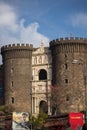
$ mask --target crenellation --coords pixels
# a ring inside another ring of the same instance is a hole
[[[77,111],[78,107],[77,101],[79,98],[79,104],[83,104],[83,108],[81,108],[81,111],[85,110],[84,109],[84,94],[83,96],[84,90],[84,85],[83,68],[84,66],[80,64],[73,64],[73,61],[76,60],[83,59],[83,62],[87,63],[87,38],[71,37],[67,37],[63,38],[60,38],[50,41],[50,47],[45,53],[41,53],[41,57],[39,57],[37,48],[33,48],[33,44],[23,43],[11,44],[3,46],[1,49],[2,58],[3,58],[4,73],[5,81],[4,79],[5,85],[5,100],[6,100],[5,104],[7,104],[7,105],[11,103],[11,101],[8,97],[13,97],[11,94],[10,90],[11,78],[15,89],[14,91],[15,93],[14,100],[15,98],[14,106],[16,111],[29,111],[30,114],[32,110],[32,106],[33,98],[36,94],[37,94],[37,96],[35,97],[38,102],[37,105],[39,102],[37,99],[38,95],[36,89],[37,85],[39,87],[37,83],[39,83],[39,74],[39,69],[43,68],[43,63],[40,62],[45,61],[51,64],[49,65],[47,63],[46,70],[47,70],[49,66],[50,66],[52,72],[50,72],[50,76],[49,80],[51,81],[51,85],[54,86],[61,86],[64,93],[62,93],[63,91],[61,91],[61,96],[60,98],[62,99],[62,94],[66,97],[68,93],[69,94],[70,94],[69,100],[71,100],[68,102],[64,100],[64,104],[62,103],[63,106],[60,105],[59,109],[62,114],[62,112]],[[35,95],[33,96],[33,92],[31,92],[31,90],[34,86],[35,90],[34,91]],[[36,57],[31,56],[33,51],[36,51],[34,56]],[[36,108],[35,109],[39,108],[39,105],[38,105],[34,107]],[[32,65],[32,61],[35,62],[35,65]],[[11,74],[12,67],[14,71]],[[45,89],[47,87],[47,83],[46,86],[44,85]],[[74,106],[74,110],[73,111],[72,105]],[[51,58],[50,59],[48,54],[49,53]],[[40,83],[44,82],[46,81],[40,81]],[[20,105],[24,102],[26,104]],[[46,53],[47,58],[46,59],[45,55]],[[79,96],[79,95],[81,95],[81,100]],[[47,72],[47,77],[49,77],[48,74]],[[40,64],[38,66],[39,60]],[[19,92],[19,95],[16,93]],[[76,98],[78,99],[76,101],[75,97]],[[32,80],[32,76],[33,74],[33,78]],[[34,79],[34,75],[36,76]],[[33,113],[31,114],[35,114],[37,113]],[[48,78],[47,81],[45,82],[48,82]],[[37,109],[36,112],[38,113]],[[41,91],[43,91],[42,88]],[[76,91],[79,90],[79,92]],[[25,94],[24,92],[25,89]],[[20,96],[23,95],[22,97]],[[64,106],[67,105],[66,107]],[[80,112],[80,107],[79,110]]]
[[[34,45],[30,44],[30,47],[33,48],[33,46]]]
[[[11,44],[9,44],[8,47],[11,47]]]
[[[30,44],[26,44],[27,48],[29,45]]]
[[[70,37],[70,40],[73,41],[75,40],[74,37]]]
[[[82,38],[80,38],[80,40],[85,40]]]
[[[65,37],[65,40],[68,41],[68,37]]]
[[[63,38],[58,39],[61,41],[62,41],[65,39]]]
[[[87,44],[87,38],[83,38],[75,37],[76,38],[72,37],[69,38],[67,37],[63,38],[61,38],[54,40],[53,40],[49,43],[51,47],[58,44],[63,44],[70,43],[70,44],[74,43],[78,43]]]
[[[56,39],[56,42],[60,41],[58,40],[60,39]]]
[[[25,46],[24,42],[23,44],[22,42],[21,46]]]
[[[51,41],[54,42],[55,42],[55,40]]]
[[[87,42],[87,38],[84,38],[84,41]]]
[[[16,44],[12,44],[13,48],[15,45]]]
[[[9,46],[6,45],[3,47],[7,48]]]
[[[76,40],[76,41],[81,39],[77,37],[75,37],[74,40]]]
[[[33,46],[28,44],[22,44],[18,43],[16,44],[10,44],[6,45],[1,48],[1,53],[3,60],[3,66],[5,65],[4,71],[5,77],[4,81],[5,81],[6,85],[5,83],[5,102],[6,105],[11,104],[12,104],[11,99],[12,96],[11,95],[12,93],[8,90],[10,90],[10,88],[9,84],[11,84],[11,78],[10,71],[7,71],[12,69],[12,67],[16,69],[15,70],[14,75],[17,75],[12,77],[15,83],[15,90],[13,91],[17,92],[17,91],[19,92],[19,96],[16,94],[15,93],[14,99],[16,99],[16,103],[14,103],[14,107],[16,111],[19,111],[20,107],[21,109],[21,111],[26,111],[30,113],[31,111],[31,95],[29,95],[30,91],[30,88],[31,86],[29,81],[31,81],[32,69],[31,62],[32,64],[32,56]],[[21,108],[21,104],[26,100],[25,104],[24,104]],[[24,95],[23,91],[24,92],[24,88],[27,92]],[[8,93],[10,96],[10,99],[9,97],[6,93]],[[23,95],[22,97],[20,96]],[[26,106],[27,103],[27,108]],[[19,71],[20,69],[20,73]]]
[[[19,50],[23,49],[21,50],[25,49],[28,50],[29,48],[29,50],[33,49],[33,45],[32,44],[28,45],[30,44],[22,44],[16,43],[18,44],[12,44],[6,45],[2,47],[1,48],[2,51],[12,50],[16,50],[14,49],[18,50],[21,49]]]
[[[17,43],[17,48],[19,46],[20,48],[20,44],[18,43]]]

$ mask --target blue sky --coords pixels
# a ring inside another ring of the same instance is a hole
[[[87,38],[87,0],[0,0],[0,43],[1,47],[3,45],[15,43],[26,43],[33,44],[35,48],[36,47],[39,47],[41,43],[41,41],[44,41],[45,46],[47,46],[49,45],[49,41],[62,37],[71,37],[69,36],[78,37],[83,37]]]

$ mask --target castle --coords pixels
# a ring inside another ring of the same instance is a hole
[[[76,38],[71,37],[69,38],[62,38],[54,40],[49,42],[49,47],[44,47],[44,43],[42,41],[41,46],[42,47],[36,48],[34,48],[33,45],[25,44],[16,44],[8,45],[1,47],[1,51],[2,59],[3,63],[2,68],[3,71],[0,71],[1,75],[0,78],[3,80],[0,80],[1,86],[3,86],[4,90],[4,97],[5,105],[11,105],[14,109],[16,111],[25,111],[31,113],[36,116],[37,115],[42,112],[47,112],[45,113],[51,114],[52,110],[51,109],[51,104],[50,100],[51,94],[51,87],[49,86],[57,86],[61,88],[59,93],[61,93],[61,99],[62,97],[62,92],[61,90],[64,90],[63,97],[63,102],[59,107],[60,112],[64,112],[79,111],[86,110],[86,104],[87,104],[86,100],[87,90],[86,85],[87,81],[86,80],[87,58],[87,39],[85,38],[80,38],[76,37]]]

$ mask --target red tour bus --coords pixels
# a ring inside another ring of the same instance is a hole
[[[75,113],[69,113],[69,118],[68,116],[69,122],[70,124],[73,129],[76,130],[79,128],[77,127],[82,127],[84,123],[84,114],[83,113],[75,112],[77,113],[73,112]]]
[[[79,112],[71,112],[73,113],[64,114],[60,115],[48,116],[48,118],[46,118],[42,128],[42,130],[65,130],[67,126],[68,122],[73,129],[74,130],[80,130],[80,129],[84,124],[84,114]]]

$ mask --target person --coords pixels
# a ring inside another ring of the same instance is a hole
[[[82,130],[82,126],[78,125],[77,130]]]
[[[12,123],[12,129],[14,130],[18,129],[23,130],[21,129],[26,130],[30,130],[30,125],[28,117],[29,117],[28,113],[27,112],[24,112],[20,113],[13,114],[17,116],[14,116]],[[15,117],[16,117],[16,118],[15,119]]]
[[[23,123],[24,121],[26,123],[28,120],[28,114],[26,112],[22,114],[23,119]]]
[[[24,113],[22,114],[23,120],[21,124],[23,126],[27,128],[30,128],[30,124],[28,120],[28,114],[26,113]]]
[[[85,123],[82,128],[82,130],[87,130],[87,123]]]
[[[66,124],[66,130],[73,130],[73,128],[71,126],[69,122]]]

